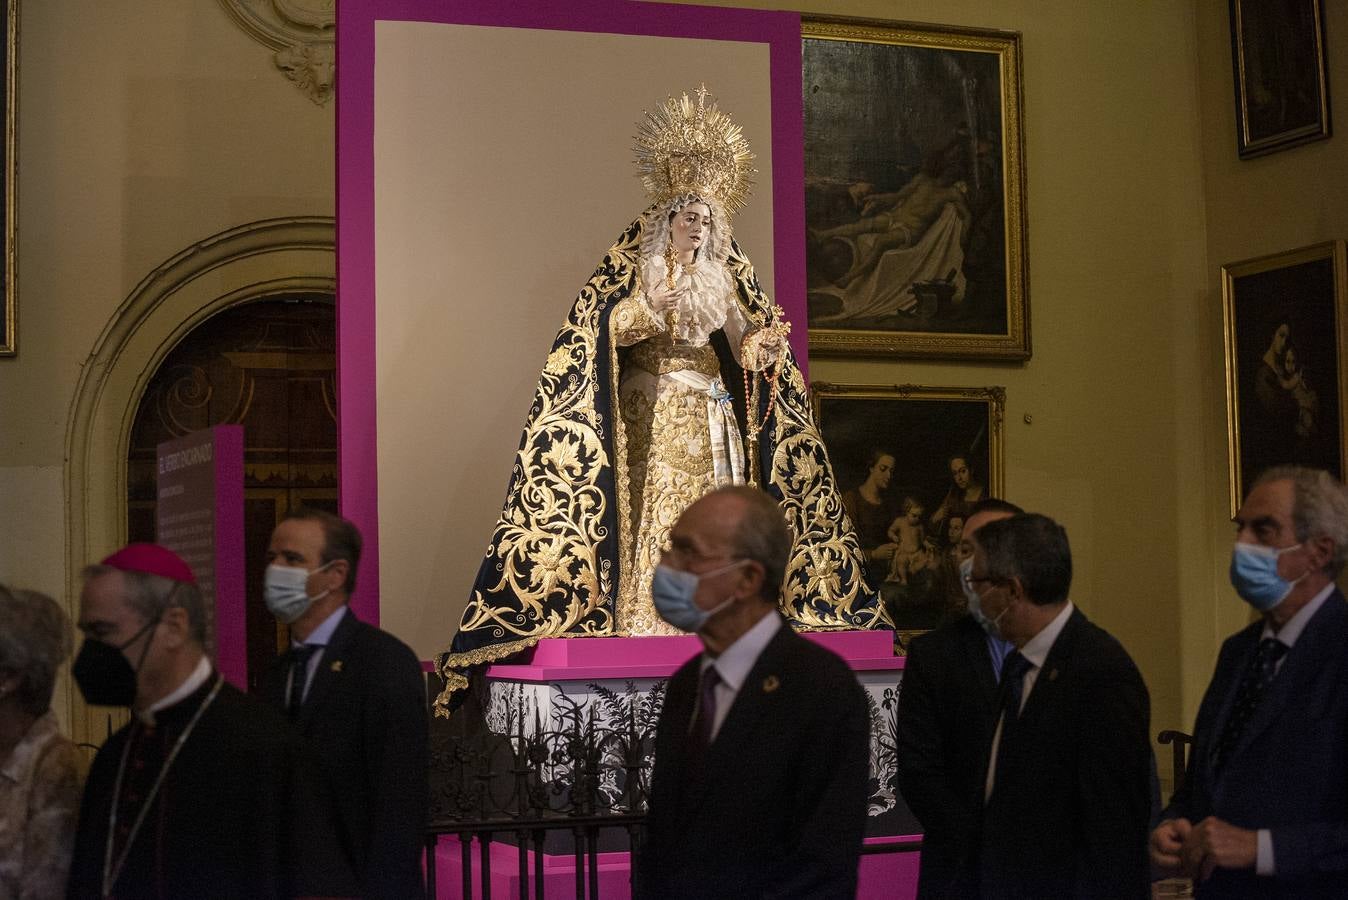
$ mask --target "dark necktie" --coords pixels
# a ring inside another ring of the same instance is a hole
[[[711,742],[716,713],[716,703],[715,688],[723,681],[714,665],[707,668],[702,674],[698,709],[693,720],[689,736],[699,751],[708,747]]]
[[[1214,771],[1220,772],[1230,757],[1277,671],[1277,664],[1289,648],[1275,638],[1269,637],[1261,640],[1254,657],[1241,682],[1235,701],[1214,752]]]
[[[290,686],[287,704],[287,709],[291,718],[297,718],[301,710],[308,673],[308,662],[316,652],[322,649],[321,645],[313,644],[301,644],[291,649]]]
[[[998,744],[994,782],[1002,778],[1009,759],[1009,749],[1015,725],[1019,719],[1023,690],[1024,675],[1032,668],[1032,663],[1017,651],[1012,650],[1005,659],[1001,674],[1001,731]]]
[[[1004,716],[1003,730],[1005,731],[1007,721],[1014,721],[1019,718],[1021,703],[1023,696],[1023,677],[1032,667],[1032,663],[1017,651],[1012,650],[1007,656],[1003,664],[1001,675],[1002,695],[1002,709]]]

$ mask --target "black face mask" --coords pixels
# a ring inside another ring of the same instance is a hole
[[[137,690],[137,672],[122,651],[159,623],[157,618],[148,623],[124,644],[117,646],[92,638],[86,638],[72,666],[72,675],[86,702],[91,705],[130,707],[134,702]],[[139,666],[143,664],[153,638],[153,634],[140,655]]]

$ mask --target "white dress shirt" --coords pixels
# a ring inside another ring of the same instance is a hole
[[[305,684],[301,696],[301,703],[306,699],[315,674],[332,636],[348,609],[347,605],[342,605],[318,625],[304,642],[292,641],[292,649],[302,645],[319,646],[319,650],[311,655],[306,664]],[[293,672],[287,675],[285,696],[289,698],[293,677]]]
[[[1021,698],[1019,710],[1023,710],[1032,690],[1038,675],[1050,651],[1074,610],[1073,604],[1069,600],[1058,615],[1020,649],[1020,653],[1030,664],[1030,668],[1023,674]],[[996,761],[1002,730],[1002,719],[999,718],[991,746],[987,774],[985,782],[985,803],[990,797],[994,786]]]
[[[704,653],[699,672],[705,677],[706,670],[714,665],[721,680],[715,689],[716,707],[709,740],[714,740],[745,680],[762,652],[771,641],[782,624],[782,618],[775,612],[770,612],[715,658]],[[696,708],[692,720],[697,718]]]

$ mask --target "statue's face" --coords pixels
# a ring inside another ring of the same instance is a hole
[[[695,202],[687,205],[675,213],[671,226],[671,237],[675,250],[680,253],[694,252],[704,246],[710,237],[711,227],[711,212],[707,203]]]

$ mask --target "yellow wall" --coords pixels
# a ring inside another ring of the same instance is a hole
[[[811,361],[811,379],[859,383],[1003,386],[1007,389],[1006,479],[1008,499],[1061,520],[1075,550],[1074,602],[1130,649],[1152,692],[1154,729],[1189,727],[1192,717],[1180,680],[1181,597],[1212,593],[1212,548],[1206,540],[1210,457],[1225,465],[1221,445],[1206,446],[1203,409],[1222,397],[1195,388],[1208,382],[1206,354],[1193,353],[1209,314],[1194,19],[1189,5],[1163,3],[952,3],[919,0],[901,6],[907,20],[1018,30],[1023,36],[1029,262],[1033,358],[1024,366],[816,358]],[[809,4],[820,12],[877,17],[896,15],[896,4],[854,1]]]
[[[0,502],[6,522],[0,542],[0,580],[70,599],[63,459],[77,381],[97,339],[135,286],[168,258],[198,241],[239,224],[277,216],[334,214],[333,105],[319,108],[275,70],[270,51],[237,28],[217,2],[23,0],[20,11],[18,357],[0,360]],[[99,537],[85,551],[94,560],[115,547],[116,537]],[[67,687],[60,686],[56,707],[65,716]],[[124,528],[112,515],[112,536]]]
[[[1009,498],[1058,517],[1069,529],[1077,560],[1076,602],[1131,650],[1152,689],[1155,727],[1189,727],[1221,638],[1247,620],[1224,582],[1229,541],[1218,265],[1348,234],[1348,169],[1343,138],[1244,163],[1235,159],[1226,1],[1179,3],[1051,2],[814,0],[806,11],[1009,29],[1023,32],[1033,359],[1023,366],[816,358],[812,377],[841,382],[1001,385],[1007,387],[1006,472]],[[64,453],[81,365],[136,284],[188,244],[228,228],[272,216],[333,214],[333,106],[317,107],[273,69],[269,51],[240,31],[216,3],[30,0],[21,8],[19,358],[0,361],[0,498],[9,526],[0,545],[0,579],[69,596]],[[1331,98],[1348,97],[1345,54],[1332,54]],[[1326,3],[1330,35],[1348,33],[1346,4]]]
[[[1196,582],[1182,610],[1181,680],[1190,717],[1196,709],[1197,694],[1210,678],[1220,640],[1250,621],[1249,613],[1228,588],[1226,570],[1234,529],[1229,524],[1226,449],[1220,267],[1225,264],[1334,239],[1348,238],[1348,141],[1343,132],[1348,100],[1348,58],[1341,38],[1348,33],[1348,3],[1332,0],[1324,4],[1331,117],[1338,102],[1338,134],[1331,139],[1250,160],[1240,160],[1236,154],[1233,76],[1226,0],[1203,0],[1197,12],[1198,87],[1202,126],[1201,157],[1207,230],[1201,327],[1194,349],[1202,368],[1204,405],[1196,410],[1191,427],[1202,432],[1206,506],[1193,535],[1195,559],[1204,548],[1211,558],[1206,589]]]

